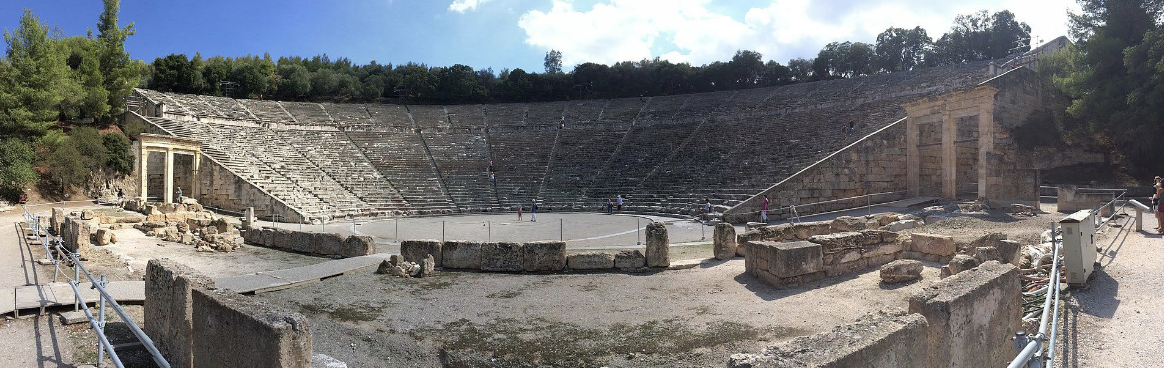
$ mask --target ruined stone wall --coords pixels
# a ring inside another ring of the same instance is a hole
[[[1051,166],[1044,162],[1040,163],[1035,160],[1034,148],[1030,147],[1019,147],[1012,134],[1013,129],[1028,123],[1034,114],[1050,114],[1065,108],[1067,101],[1048,86],[1044,86],[1034,72],[1023,67],[1006,73],[985,83],[997,87],[998,91],[994,98],[994,128],[992,146],[992,152],[986,154],[986,192],[978,194],[991,200],[1004,202],[1037,203],[1038,193],[1038,173],[1036,169],[1042,166]]]
[[[304,316],[241,295],[229,290],[217,289],[213,281],[190,268],[166,259],[149,261],[146,272],[144,329],[172,367],[310,367],[312,354],[310,325]]]
[[[264,227],[248,229],[243,234],[244,240],[249,243],[265,247],[326,256],[353,257],[368,255],[376,253],[376,246],[372,237],[355,235],[345,237],[338,234],[297,231]]]
[[[941,121],[922,124],[918,125],[919,142],[919,179],[920,189],[918,195],[940,196],[943,177],[942,154],[942,126]]]
[[[733,354],[727,365],[733,368],[789,367],[1000,367],[1008,363],[1016,354],[1011,336],[1021,328],[1021,295],[1019,274],[1014,266],[992,261],[942,280],[914,294],[908,302],[908,313],[895,307],[860,317],[853,323],[840,326],[828,332],[801,337],[765,348],[760,354]]]
[[[638,271],[646,267],[665,268],[670,265],[669,254],[646,252],[653,256],[653,263],[648,264],[648,256],[641,250],[625,250],[616,254],[604,253],[586,253],[566,255],[565,243],[560,241],[541,241],[522,243],[496,242],[484,242],[453,240],[442,242],[435,240],[406,240],[401,242],[401,254],[404,261],[419,262],[430,255],[436,260],[437,266],[452,269],[476,270],[488,272],[558,272],[568,270],[595,271],[621,270]],[[656,238],[656,242],[666,247],[666,241]]]
[[[214,288],[213,280],[190,268],[168,259],[153,259],[148,262],[145,279],[144,330],[173,368],[186,368],[193,367],[193,323],[192,290]]]
[[[199,173],[200,190],[196,198],[205,206],[225,209],[231,211],[242,213],[249,207],[253,207],[257,217],[270,220],[274,216],[276,220],[283,222],[308,222],[307,216],[235,174],[207,155],[202,155],[201,169]]]
[[[769,219],[784,218],[791,214],[786,211],[777,211],[783,207],[856,196],[872,193],[901,191],[906,189],[905,131],[905,120],[900,120],[868,136],[812,165],[727,211],[723,215],[725,221],[732,222],[759,221],[761,195],[767,194],[770,200]],[[866,205],[866,198],[836,202],[797,209],[801,214],[823,212]],[[905,198],[905,193],[900,194],[877,196],[873,201],[880,202]]]

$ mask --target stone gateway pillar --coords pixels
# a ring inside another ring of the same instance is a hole
[[[670,267],[669,256],[669,247],[668,234],[665,225],[659,222],[653,222],[646,226],[646,255],[648,267]]]

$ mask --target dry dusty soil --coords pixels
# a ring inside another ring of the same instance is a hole
[[[756,352],[771,343],[821,331],[855,320],[859,315],[889,306],[904,307],[907,295],[937,280],[937,268],[926,267],[923,280],[905,286],[881,286],[876,271],[819,282],[795,289],[777,290],[744,273],[742,258],[691,269],[641,273],[491,274],[470,272],[442,272],[429,279],[401,279],[365,271],[329,279],[304,287],[261,294],[257,297],[302,312],[311,319],[315,352],[330,355],[353,366],[486,367],[639,367],[648,366],[699,367],[723,365],[732,353]]]

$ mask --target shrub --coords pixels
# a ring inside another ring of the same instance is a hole
[[[89,172],[82,160],[82,155],[76,145],[76,140],[71,137],[57,146],[55,150],[49,155],[48,162],[51,169],[51,176],[54,181],[61,185],[63,191],[67,192],[67,187],[84,183]]]
[[[36,181],[38,177],[32,166],[32,162],[35,157],[34,151],[29,144],[17,139],[10,138],[0,141],[0,196],[13,200],[17,198],[26,185]]]

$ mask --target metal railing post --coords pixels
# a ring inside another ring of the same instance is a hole
[[[563,241],[564,243],[564,219],[560,219],[560,241]]]
[[[487,221],[487,242],[491,242],[491,221]]]
[[[398,215],[395,219],[395,238],[396,242],[399,242],[399,217]]]
[[[444,220],[442,220],[442,230],[441,239],[442,243],[445,242],[446,234],[446,221]]]
[[[636,245],[641,245],[641,223],[640,218],[636,217]]]
[[[106,303],[104,295],[99,293],[99,297],[98,301],[99,305],[99,315],[97,324],[99,328],[97,333],[104,335],[104,329],[106,324],[105,317],[105,305]],[[97,348],[98,351],[97,366],[100,367],[104,357],[104,350],[98,341]],[[103,285],[106,280],[106,275],[102,275],[100,281]]]

